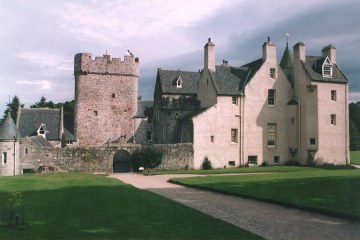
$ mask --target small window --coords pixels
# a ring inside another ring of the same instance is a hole
[[[180,76],[179,76],[177,80],[176,81],[176,87],[178,88],[182,88],[183,81],[182,80]]]
[[[268,125],[267,132],[268,138],[267,143],[268,147],[276,147],[276,138],[277,128],[277,124],[275,123],[269,123]]]
[[[228,164],[230,166],[235,166],[235,161],[229,161]]]
[[[270,68],[270,77],[275,79],[275,76],[276,72],[275,68]]]
[[[232,104],[237,105],[238,105],[238,98],[236,97],[232,97]]]
[[[115,98],[115,93],[112,93],[112,98]]]
[[[7,164],[7,152],[3,152],[2,155],[2,160],[3,164]]]
[[[97,116],[98,116],[98,111],[94,111],[94,115]]]
[[[335,114],[331,114],[331,119],[330,120],[332,125],[336,125],[336,115]]]
[[[336,90],[331,90],[331,99],[332,101],[336,101]]]
[[[214,142],[214,136],[210,136],[210,139],[213,144]]]
[[[238,129],[231,129],[231,143],[237,143],[238,139]]]
[[[332,66],[329,64],[324,64],[323,67],[323,76],[326,77],[332,77]]]
[[[310,143],[311,145],[315,145],[316,143],[316,139],[314,138],[310,138]]]
[[[152,141],[152,132],[151,131],[147,131],[146,136],[147,141]]]
[[[274,89],[269,89],[268,92],[268,97],[267,102],[268,100],[268,105],[273,106],[275,105],[276,99],[276,90]]]
[[[257,165],[257,156],[248,156],[248,164],[253,164]]]
[[[280,156],[274,156],[274,160],[273,158],[274,162],[275,163],[279,163],[280,161]]]
[[[151,114],[150,113],[147,117],[147,119],[149,124],[152,123],[153,123],[153,115]]]
[[[25,148],[25,154],[28,154],[28,148]]]

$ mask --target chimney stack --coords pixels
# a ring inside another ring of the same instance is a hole
[[[211,42],[211,38],[209,38],[207,43],[204,47],[204,69],[208,69],[211,71],[215,71],[215,44]]]
[[[331,44],[327,46],[322,49],[322,56],[324,57],[328,57],[333,64],[336,64],[336,49],[334,45]]]
[[[263,60],[275,60],[276,62],[276,45],[272,42],[270,41],[270,37],[268,37],[268,41],[264,43],[262,47],[263,49]]]
[[[305,61],[305,44],[301,42],[298,43],[293,46],[294,61],[300,60]]]

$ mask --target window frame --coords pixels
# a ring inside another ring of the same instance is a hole
[[[7,159],[8,161],[7,156],[7,152],[2,152],[2,164],[5,165],[7,164]]]
[[[327,57],[324,62],[322,66],[322,73],[323,77],[332,77],[333,75],[333,66],[329,59],[327,58],[329,57]]]
[[[232,96],[232,104],[234,105],[238,105],[238,97],[234,96]]]
[[[231,128],[231,143],[238,143],[238,129],[236,128]]]
[[[277,144],[277,124],[275,123],[268,123],[267,126],[267,147],[270,148],[276,148]]]
[[[276,68],[270,68],[269,72],[269,76],[274,79],[276,78]]]
[[[275,106],[276,104],[276,89],[268,89],[268,91],[267,102],[268,106]]]
[[[151,131],[147,131],[146,134],[146,141],[150,142],[153,141],[153,132]]]
[[[248,158],[248,164],[252,164],[257,165],[257,159],[258,161],[257,156],[258,155],[249,155]]]
[[[331,125],[334,125],[335,127],[336,123],[336,114],[331,114],[330,117],[330,121]]]
[[[274,156],[273,158],[273,162],[276,164],[280,163],[280,156]]]
[[[336,90],[331,90],[331,100],[333,101],[337,101],[337,94]]]

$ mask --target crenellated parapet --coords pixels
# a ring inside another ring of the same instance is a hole
[[[124,59],[122,60],[119,58],[111,58],[111,56],[106,54],[101,57],[95,57],[95,60],[92,59],[92,53],[79,53],[75,55],[74,63],[75,61],[74,68],[74,74],[85,75],[89,74],[110,75],[130,76],[139,77],[139,58],[132,56],[124,56]]]

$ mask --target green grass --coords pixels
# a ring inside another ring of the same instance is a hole
[[[350,159],[352,164],[359,164],[360,166],[360,151],[350,151]]]
[[[355,220],[360,220],[360,169],[349,169],[345,170],[310,168],[302,168],[302,171],[278,173],[223,176],[212,176],[176,179],[171,181],[189,186],[197,187],[230,194],[281,204],[302,209],[305,209]]]
[[[25,225],[19,229],[12,229],[0,228],[0,239],[142,239],[260,239],[257,236],[192,209],[147,191],[137,189],[129,185],[124,184],[117,180],[100,176],[80,174],[46,174],[42,175],[26,175],[14,177],[0,177],[0,208],[6,204],[9,192],[16,190],[22,192],[25,212]]]
[[[154,170],[144,171],[143,174],[146,175],[151,175],[172,174],[200,174],[204,175],[213,174],[222,174],[243,173],[248,173],[269,172],[288,172],[307,171],[314,168],[291,166],[268,166],[266,167],[253,167],[231,168],[220,169],[208,170],[186,170],[170,171]]]

